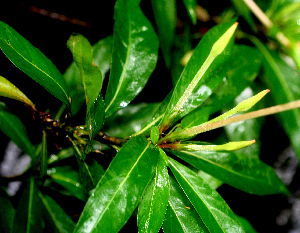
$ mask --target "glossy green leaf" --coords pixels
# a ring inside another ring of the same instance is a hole
[[[237,26],[237,23],[233,24],[230,22],[216,26],[206,33],[195,50],[187,65],[181,75],[176,85],[170,102],[166,110],[162,123],[160,131],[163,132],[174,122],[188,113],[200,105],[211,95],[214,90],[220,83],[225,75],[226,69],[224,65],[228,59],[233,43],[233,39],[232,37]]]
[[[15,86],[10,82],[6,79],[4,77],[0,76],[0,96],[2,96],[6,97],[20,101],[24,103],[30,107],[34,110],[36,110],[35,106],[28,97]]]
[[[0,21],[0,47],[4,54],[9,58],[12,63],[30,77],[37,82],[53,95],[59,99],[68,106],[70,106],[71,100],[69,96],[67,88],[66,83],[62,75],[51,61],[47,58],[35,47],[12,28],[3,22]]]
[[[184,143],[180,144],[175,148],[178,150],[183,151],[181,150],[192,151],[232,151],[241,149],[245,147],[247,147],[255,143],[255,140],[250,140],[252,141],[243,141],[233,142],[229,142],[225,144],[219,145],[202,145],[190,143]]]
[[[85,197],[83,188],[81,184],[80,185],[80,180],[79,173],[72,169],[72,168],[68,166],[58,167],[57,165],[57,167],[49,169],[47,172],[48,176],[50,176],[53,182],[57,183],[62,186],[66,189],[74,196],[83,201],[85,201]]]
[[[151,140],[154,145],[157,144],[159,137],[159,131],[157,127],[153,127],[151,131]]]
[[[289,193],[283,183],[278,177],[272,168],[262,162],[258,159],[245,156],[237,156],[234,152],[200,151],[176,151],[170,150],[170,152],[197,168],[240,190],[253,194],[260,195],[266,195],[278,193]]]
[[[0,102],[0,130],[10,138],[18,147],[29,155],[30,155],[33,160],[36,158],[33,148],[33,146],[30,141],[25,127],[18,117],[12,113],[9,109],[5,104]]]
[[[99,133],[103,126],[105,117],[105,106],[103,98],[101,94],[100,92],[100,94],[93,103],[93,104],[88,110],[87,108],[86,117],[86,123],[89,135],[90,140],[91,140]]]
[[[168,204],[169,194],[169,178],[166,161],[160,156],[156,169],[155,178],[149,186],[138,208],[138,233],[147,232],[153,232],[157,233],[161,227],[163,222]]]
[[[210,107],[201,107],[200,105],[200,107],[196,109],[189,114],[184,117],[179,125],[180,126],[183,128],[188,128],[199,125],[209,120],[210,112],[211,111]]]
[[[235,45],[231,54],[229,67],[225,77],[215,93],[212,94],[205,104],[211,107],[211,114],[215,113],[225,107],[229,104],[246,88],[254,81],[258,74],[260,70],[262,63],[262,56],[259,50],[255,48],[249,46],[241,45]]]
[[[160,43],[160,47],[167,67],[170,68],[171,62],[171,51],[172,45],[174,41],[175,30],[176,28],[176,1],[174,0],[151,0],[152,7],[158,32],[158,35]]]
[[[169,206],[168,206],[165,218],[163,225],[163,229],[165,233],[174,233],[172,232],[181,233],[207,233],[209,232],[194,208],[183,191],[179,186],[174,179],[170,177],[170,189]]]
[[[182,165],[173,159],[169,158],[169,166],[176,179],[195,208],[197,212],[210,232],[218,233],[219,232],[244,232],[244,231],[236,216],[227,204],[219,194],[214,190],[209,187],[209,185],[194,172],[188,168]]]
[[[155,168],[157,164],[159,153],[158,149],[156,148],[142,136],[137,136],[128,141],[117,154],[110,164],[110,165],[96,187],[94,191],[88,200],[75,229],[75,232],[118,232],[127,221],[137,206],[140,199],[146,187],[155,173]],[[112,213],[115,217],[112,218]]]
[[[73,232],[74,228],[75,228],[75,224],[72,220],[56,202],[50,197],[39,192],[38,194],[40,198],[40,199],[44,206],[46,211],[46,216],[48,221],[51,222],[52,229],[54,232],[63,233],[68,233]]]
[[[277,54],[273,53],[269,50],[256,38],[252,37],[252,41],[258,48],[264,56],[264,61],[263,65],[265,73],[265,77],[269,88],[272,90],[271,95],[276,105],[291,102],[295,100],[295,98],[291,88],[289,86],[287,81],[286,74],[279,64],[283,62],[282,61]],[[299,109],[294,109],[292,110],[283,112],[278,114],[280,118],[280,122],[287,134],[296,153],[299,158],[300,156],[300,114]]]
[[[243,230],[244,228],[245,232],[250,233],[257,233],[257,232],[249,222],[249,221],[246,220],[246,219],[239,216],[238,217],[238,218],[243,227]]]
[[[118,0],[115,6],[114,17],[115,21],[114,30],[114,41],[112,59],[112,66],[105,98],[106,110],[106,115],[107,117],[111,115],[119,109],[128,105],[137,95],[142,90],[155,67],[158,54],[158,39],[151,24],[142,12],[139,6],[141,0],[132,0],[126,1]]]
[[[196,8],[196,0],[183,0],[183,2],[187,10],[189,16],[191,20],[194,25],[197,23]]]
[[[27,232],[25,233],[38,232],[43,232],[43,222],[42,218],[43,216],[41,206],[42,208],[41,202],[38,195],[38,191],[36,182],[33,177],[31,177],[25,189],[19,202],[18,209],[17,207],[12,233],[20,233]]]
[[[12,204],[8,195],[2,186],[0,188],[0,231],[4,233],[10,233],[13,227],[13,222],[15,214],[15,210]]]

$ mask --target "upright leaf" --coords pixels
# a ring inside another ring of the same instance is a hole
[[[147,185],[153,177],[157,163],[159,152],[155,147],[142,136],[137,136],[128,141],[117,154],[110,164],[110,165],[96,187],[93,193],[88,200],[75,229],[75,232],[118,232],[127,221],[132,214],[136,207]],[[112,213],[115,218],[112,218]]]
[[[186,161],[186,162],[203,171],[236,188],[252,194],[261,195],[266,195],[278,193],[288,193],[287,189],[271,167],[265,164],[258,159],[245,156],[238,156],[233,152],[201,151],[173,151],[172,149],[171,153]]]
[[[36,110],[35,106],[28,97],[15,86],[10,82],[6,79],[4,77],[0,76],[0,96],[2,96],[6,97],[20,101],[24,103],[30,107],[34,110]]]
[[[105,98],[106,110],[105,109],[107,118],[119,109],[128,105],[136,96],[142,90],[155,67],[157,59],[158,49],[158,39],[151,24],[142,12],[139,6],[141,0],[130,0],[128,1],[118,0],[115,6],[114,17],[115,21],[114,30],[114,41],[112,59],[112,67]]]
[[[67,88],[66,83],[62,75],[52,62],[47,58],[35,47],[12,28],[3,22],[0,21],[0,47],[3,52],[13,64],[34,80],[37,82],[53,95],[59,99],[65,104],[70,107],[71,100],[69,96]]]
[[[207,233],[209,232],[205,225],[189,200],[183,191],[180,187],[172,177],[170,177],[170,192],[169,203],[163,225],[163,229],[165,233],[171,233],[175,232],[180,233]]]
[[[14,220],[14,224],[12,232],[15,233],[20,233],[27,232],[25,233],[34,232],[43,232],[43,227],[42,229],[43,223],[43,219],[42,218],[43,216],[41,206],[42,208],[41,203],[38,195],[38,191],[36,182],[33,177],[30,177],[30,179],[23,193],[16,211],[16,215]]]
[[[227,204],[220,195],[207,184],[202,178],[198,177],[196,173],[187,168],[176,161],[170,158],[169,161],[169,166],[176,178],[178,182],[193,205],[203,221],[205,225],[209,230],[211,232],[217,233],[219,232],[223,233],[228,232],[245,233],[239,221],[235,215]]]
[[[174,40],[175,31],[176,27],[176,1],[174,0],[152,0],[151,2],[155,19],[160,43],[160,47],[167,67],[170,68],[171,62],[171,50]]]
[[[164,219],[168,203],[169,195],[169,178],[166,161],[160,156],[156,169],[155,177],[154,179],[147,189],[142,201],[139,205],[138,212],[138,225],[139,233],[145,232],[150,232],[157,233],[161,227]]]
[[[63,233],[68,233],[73,232],[74,228],[75,228],[75,224],[73,221],[64,211],[52,198],[39,192],[38,194],[43,205],[45,207],[47,220],[51,223],[52,229],[54,232]]]
[[[196,0],[183,0],[183,2],[187,10],[187,12],[191,20],[194,25],[197,23],[196,8]]]
[[[219,25],[213,28],[203,37],[193,54],[181,75],[176,85],[170,102],[166,110],[161,127],[160,131],[164,132],[171,124],[197,107],[207,98],[211,95],[214,90],[220,83],[224,76],[226,71],[226,67],[222,66],[228,59],[233,43],[232,37],[237,26],[237,23],[228,22],[222,25]]]
[[[34,161],[36,157],[33,148],[33,146],[30,141],[25,127],[18,117],[12,113],[9,109],[4,103],[0,102],[0,130],[10,138],[18,147],[29,155],[30,155]]]
[[[6,233],[10,233],[13,227],[13,222],[15,215],[15,210],[10,200],[8,195],[2,186],[0,188],[0,231]]]

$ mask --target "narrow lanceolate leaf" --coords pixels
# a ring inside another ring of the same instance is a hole
[[[115,21],[114,30],[114,41],[112,59],[112,67],[106,94],[105,99],[107,117],[111,115],[119,109],[128,105],[137,95],[142,90],[155,67],[158,54],[158,40],[154,30],[151,24],[142,12],[139,6],[141,0],[132,0],[126,1],[118,0],[115,6],[114,17]]]
[[[33,177],[30,177],[30,181],[28,182],[27,186],[24,191],[20,200],[18,207],[16,211],[16,215],[14,220],[14,224],[12,232],[15,233],[20,233],[27,232],[25,233],[36,232],[43,232],[42,224],[42,218],[43,216],[41,207],[42,207],[38,194],[38,191],[36,183]]]
[[[5,134],[23,151],[30,155],[32,159],[35,159],[35,154],[33,148],[33,146],[30,141],[25,127],[21,121],[17,116],[13,114],[5,104],[0,102],[0,130]]]
[[[73,232],[74,228],[75,228],[75,224],[72,220],[56,202],[50,197],[39,192],[38,194],[43,205],[45,207],[47,220],[51,223],[52,227],[53,232],[66,233]]]
[[[183,191],[173,178],[170,177],[170,194],[168,206],[165,218],[163,225],[163,229],[165,233],[210,233],[206,227],[197,213],[192,204],[187,197]]]
[[[3,22],[0,21],[0,47],[3,52],[13,64],[34,80],[37,82],[53,95],[59,99],[68,106],[70,106],[71,100],[69,96],[67,88],[66,83],[62,75],[51,61],[47,58],[35,47],[12,28]]]
[[[96,187],[94,191],[88,200],[78,222],[74,232],[86,233],[87,232],[118,232],[127,221],[137,206],[140,199],[146,187],[153,177],[157,163],[159,152],[147,139],[141,136],[137,136],[128,141],[117,154],[110,164],[110,165]],[[111,217],[113,212],[114,218]]]
[[[170,102],[165,113],[164,119],[162,123],[160,131],[163,132],[174,122],[181,117],[185,115],[201,104],[205,99],[209,97],[222,80],[226,71],[226,67],[221,66],[228,60],[230,52],[232,48],[233,41],[232,37],[237,26],[237,23],[230,22],[225,24],[217,26],[212,29],[204,36],[195,50],[187,65],[181,75],[176,85]]]
[[[189,16],[191,20],[194,25],[197,23],[196,8],[196,0],[183,0],[183,2],[187,10]]]
[[[42,143],[41,145],[42,147],[40,159],[40,178],[43,179],[47,172],[48,161],[48,157],[47,140],[47,136],[45,131],[43,129],[42,139]]]
[[[176,150],[196,151],[231,151],[238,150],[251,145],[256,142],[254,141],[256,140],[250,140],[252,141],[247,141],[231,142],[221,145],[200,145],[191,143],[185,144],[178,144]]]
[[[211,189],[209,185],[193,171],[174,160],[169,157],[169,166],[175,176],[176,179],[184,191],[190,201],[193,205],[199,215],[210,232],[219,233],[217,232],[223,233],[228,232],[245,233],[239,221],[236,216],[227,204],[219,194],[215,190]]]
[[[4,77],[0,76],[0,96],[2,96],[6,97],[20,101],[24,103],[30,107],[34,110],[36,110],[35,106],[28,97],[15,86],[10,82],[6,79]]]
[[[234,152],[226,151],[228,152],[206,151],[178,151],[170,150],[171,153],[177,156],[193,166],[201,170],[236,188],[249,193],[259,195],[266,195],[278,193],[289,193],[283,183],[278,177],[272,168],[262,162],[257,158],[245,156],[242,154],[238,157]]]
[[[197,126],[178,131],[167,136],[164,140],[166,140],[172,142],[172,141],[185,140],[189,138],[191,138],[198,134],[214,129],[215,128],[210,126],[212,125],[216,125],[213,123],[218,123],[218,122],[226,119],[238,113],[243,112],[248,110],[252,107],[267,94],[270,90],[266,90],[262,91],[256,95],[247,99],[243,101],[235,107],[227,112],[211,120]]]
[[[169,178],[166,161],[160,156],[156,169],[155,178],[147,189],[142,201],[139,205],[138,210],[138,225],[139,233],[146,233],[150,232],[157,233],[161,227],[164,219],[168,203],[169,195]]]

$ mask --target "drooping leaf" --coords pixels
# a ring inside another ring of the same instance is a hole
[[[200,217],[197,213],[192,204],[187,197],[183,191],[172,177],[170,177],[170,192],[169,203],[163,225],[163,229],[165,233],[171,233],[175,232],[180,233],[207,233],[209,232],[205,225],[202,221]]]
[[[29,155],[30,155],[34,161],[36,157],[33,148],[33,146],[30,141],[25,127],[18,117],[12,113],[9,109],[4,103],[0,102],[0,130],[10,138],[18,147]]]
[[[252,194],[261,195],[266,195],[278,193],[288,193],[287,189],[271,167],[265,164],[258,159],[245,156],[237,156],[234,152],[200,151],[176,151],[170,150],[171,153],[186,161],[186,162],[203,171],[236,188]]]
[[[206,100],[220,83],[224,76],[227,68],[224,65],[228,59],[233,43],[232,37],[237,26],[237,23],[232,24],[232,20],[231,22],[216,26],[206,33],[196,48],[193,54],[181,75],[176,85],[172,96],[165,113],[161,126],[160,131],[163,132],[174,122],[188,113],[197,107]]]
[[[15,86],[10,82],[6,79],[4,77],[0,76],[0,96],[2,96],[6,97],[20,101],[24,103],[30,107],[34,110],[36,110],[35,106],[28,97]]]
[[[69,166],[65,166],[61,167],[58,166],[56,167],[48,170],[47,173],[51,178],[53,182],[57,183],[62,186],[66,189],[74,196],[83,201],[85,201],[85,197],[83,188],[81,184],[80,185],[80,180],[79,173],[74,170],[70,167]]]
[[[53,95],[59,99],[65,104],[70,107],[71,100],[69,96],[67,88],[66,83],[62,75],[52,62],[47,58],[35,47],[12,28],[3,22],[0,21],[0,47],[3,52],[13,64],[34,80],[37,82]]]
[[[171,50],[174,39],[175,32],[176,26],[176,1],[174,0],[152,0],[151,2],[155,19],[158,32],[158,35],[160,43],[160,47],[167,67],[170,68],[171,62]]]
[[[44,206],[46,211],[46,216],[48,221],[51,222],[52,229],[54,232],[63,233],[68,233],[73,232],[74,228],[75,228],[75,224],[73,221],[57,203],[50,197],[39,192],[38,194],[40,199]]]
[[[196,8],[196,0],[183,0],[183,2],[187,10],[189,16],[191,20],[194,25],[197,23]]]
[[[289,87],[285,74],[279,65],[278,66],[280,59],[277,54],[273,53],[264,46],[257,38],[251,37],[252,41],[262,53],[264,58],[263,65],[265,73],[265,77],[269,88],[275,91],[272,91],[271,95],[276,105],[291,102],[295,100],[294,94]],[[279,113],[280,121],[289,138],[294,149],[298,157],[300,157],[300,114],[299,109],[295,109]]]
[[[34,232],[43,232],[43,220],[42,208],[41,202],[38,195],[38,190],[36,182],[32,176],[30,179],[23,193],[16,211],[12,233],[20,233],[27,232],[25,233]]]
[[[115,6],[114,17],[115,21],[114,30],[114,41],[112,59],[112,67],[105,98],[106,110],[106,117],[108,117],[119,109],[128,105],[144,87],[156,64],[158,52],[158,40],[156,35],[152,26],[139,7],[140,0],[134,0],[126,1],[118,0]]]
[[[0,188],[0,231],[4,233],[10,233],[13,227],[13,223],[15,215],[15,210],[8,195],[2,186]]]
[[[198,177],[196,173],[174,160],[169,157],[169,166],[176,179],[195,208],[197,212],[210,232],[218,233],[219,232],[223,233],[226,232],[239,232],[244,233],[244,231],[236,216],[227,204],[219,194],[215,190],[211,189],[207,183],[199,177]]]
[[[127,221],[132,214],[138,203],[147,185],[150,181],[155,173],[159,152],[155,147],[142,136],[137,136],[128,141],[117,154],[101,179],[98,183],[94,191],[88,200],[78,222],[74,232],[118,232]],[[114,218],[111,217],[113,213]]]
[[[165,215],[168,203],[169,195],[169,178],[166,161],[160,156],[156,169],[155,178],[149,186],[138,208],[138,225],[139,233],[146,232],[158,232],[162,225]]]

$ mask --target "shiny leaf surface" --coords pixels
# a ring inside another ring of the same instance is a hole
[[[111,115],[119,109],[128,105],[128,103],[132,101],[145,85],[156,64],[158,53],[158,40],[156,35],[152,26],[139,7],[140,0],[134,0],[126,1],[118,0],[115,6],[114,17],[115,21],[114,30],[114,41],[112,59],[112,67],[105,98],[106,110],[106,115],[107,117]]]
[[[223,232],[244,232],[244,231],[236,216],[227,204],[219,194],[215,190],[211,189],[207,183],[202,180],[202,178],[198,177],[196,173],[174,160],[169,157],[169,166],[176,178],[178,182],[193,205],[210,232],[218,233],[219,232],[225,233]]]
[[[42,204],[40,200],[38,195],[38,191],[36,182],[33,177],[30,177],[30,181],[28,182],[26,187],[19,202],[18,209],[17,207],[12,233],[20,233],[27,232],[25,233],[34,232],[43,232],[42,226],[43,222],[42,218],[43,216],[41,206],[42,208]]]
[[[258,159],[245,156],[238,157],[234,152],[201,151],[190,152],[186,151],[169,151],[173,154],[184,160],[195,167],[202,170],[207,173],[236,188],[252,194],[261,195],[265,195],[279,193],[288,193],[287,189],[271,167],[265,164]]]
[[[166,161],[160,156],[156,169],[155,177],[154,179],[147,189],[145,194],[138,208],[138,233],[146,232],[150,232],[157,233],[161,227],[164,219],[168,203],[169,195],[169,178]]]
[[[21,149],[29,155],[30,155],[33,160],[36,158],[33,148],[33,146],[30,141],[25,127],[18,117],[12,113],[9,109],[5,104],[0,102],[0,130],[5,134]]]
[[[191,203],[183,191],[173,178],[170,178],[170,192],[169,203],[163,225],[163,229],[165,233],[171,233],[176,232],[181,233],[207,233],[209,232],[199,216]]]
[[[75,232],[118,232],[127,221],[132,214],[136,207],[147,185],[150,181],[155,173],[155,169],[159,155],[159,151],[153,146],[143,136],[137,136],[128,141],[117,154],[101,179],[98,183],[94,191],[88,200],[75,229]],[[113,213],[114,218],[111,217]]]
[[[74,228],[75,228],[75,224],[72,220],[58,204],[50,197],[39,192],[38,194],[42,203],[45,208],[46,212],[46,216],[48,220],[52,223],[52,229],[56,232],[62,233],[66,233],[73,232]]]
[[[47,58],[35,47],[12,28],[6,24],[0,21],[0,47],[4,54],[9,58],[12,63],[30,77],[37,82],[53,95],[59,99],[68,106],[70,106],[71,100],[69,96],[67,88],[66,83],[62,75],[51,61]]]
[[[20,101],[24,103],[30,107],[34,110],[35,110],[35,106],[28,97],[15,86],[10,82],[6,79],[4,77],[0,76],[0,96],[2,96],[6,97]]]
[[[181,75],[176,85],[170,102],[166,110],[160,131],[163,132],[174,122],[194,109],[204,102],[212,93],[222,80],[226,72],[226,68],[224,65],[228,59],[233,43],[232,37],[237,25],[236,23],[229,22],[222,25],[216,26],[206,33],[196,48],[193,54]]]
[[[174,39],[175,32],[176,26],[176,1],[174,0],[151,0],[152,7],[158,32],[158,35],[160,43],[160,47],[167,67],[170,68],[171,62],[171,50]]]

